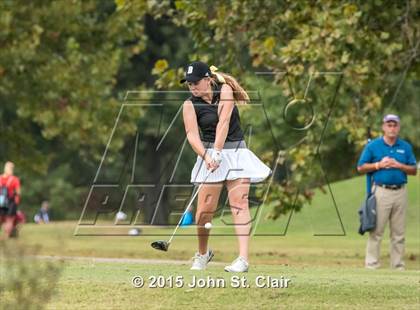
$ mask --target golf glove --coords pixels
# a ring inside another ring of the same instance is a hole
[[[220,165],[220,164],[222,160],[222,158],[221,151],[219,150],[214,149],[211,156],[212,160],[217,164]]]

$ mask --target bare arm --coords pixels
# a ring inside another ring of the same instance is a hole
[[[204,158],[205,153],[205,149],[201,141],[198,128],[197,120],[195,112],[194,107],[191,101],[188,100],[183,103],[183,117],[186,134],[188,140],[195,153]]]
[[[408,165],[401,163],[394,159],[391,159],[391,162],[390,167],[399,169],[406,173],[408,175],[416,175],[417,173],[417,169],[416,165]]]
[[[382,160],[375,163],[366,163],[358,167],[357,168],[358,172],[362,173],[366,173],[383,169],[396,168],[401,170],[407,174],[410,175],[416,175],[417,173],[417,169],[415,165],[411,166],[412,165],[406,165],[399,162],[392,158],[388,157],[384,157]]]
[[[399,169],[401,169],[403,171],[408,175],[417,175],[417,167],[415,165],[413,166],[402,164],[400,164]]]
[[[366,163],[358,167],[357,168],[358,172],[363,174],[378,170],[380,170],[375,167],[377,167],[376,163]]]
[[[218,112],[219,116],[219,120],[216,129],[216,135],[214,147],[215,149],[220,150],[223,148],[229,130],[230,118],[235,104],[233,94],[232,88],[228,85],[224,84],[221,89],[220,99],[219,106],[220,106]]]
[[[363,173],[373,172],[382,169],[388,169],[392,167],[393,160],[394,159],[387,156],[385,157],[383,157],[380,161],[373,163],[366,163],[358,167],[357,168],[358,172]]]
[[[18,179],[17,178],[16,184],[15,195],[14,199],[16,204],[20,204],[21,190],[20,180]]]

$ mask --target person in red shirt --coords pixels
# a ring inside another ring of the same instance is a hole
[[[21,192],[20,185],[20,181],[18,177],[14,176],[14,164],[9,161],[5,163],[4,169],[4,173],[0,177],[0,223],[2,224],[3,236],[0,236],[0,240],[1,239],[9,238],[13,230],[14,226],[15,219],[17,211],[17,207],[20,202],[20,196]]]

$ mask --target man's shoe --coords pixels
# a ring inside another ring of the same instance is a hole
[[[208,250],[206,254],[202,255],[197,252],[193,258],[192,257],[193,261],[192,266],[190,269],[191,270],[205,270],[207,266],[207,265],[211,260],[213,258],[214,254],[212,250]]]
[[[374,270],[379,268],[380,266],[380,264],[378,263],[370,263],[368,264],[367,265],[366,263],[365,268]]]
[[[400,264],[394,267],[394,269],[398,271],[404,271],[405,270],[405,266],[402,264]]]

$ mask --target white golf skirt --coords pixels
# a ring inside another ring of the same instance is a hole
[[[206,166],[205,162],[199,155],[191,173],[191,183],[197,185],[203,182],[208,183],[221,182],[225,180],[234,180],[240,178],[250,178],[250,183],[257,183],[263,181],[272,174],[272,170],[259,159],[252,151],[247,148],[245,141],[226,142],[221,152],[222,160],[218,168],[214,171],[210,173]],[[212,155],[214,143],[208,142],[203,142],[204,147],[210,156]]]

